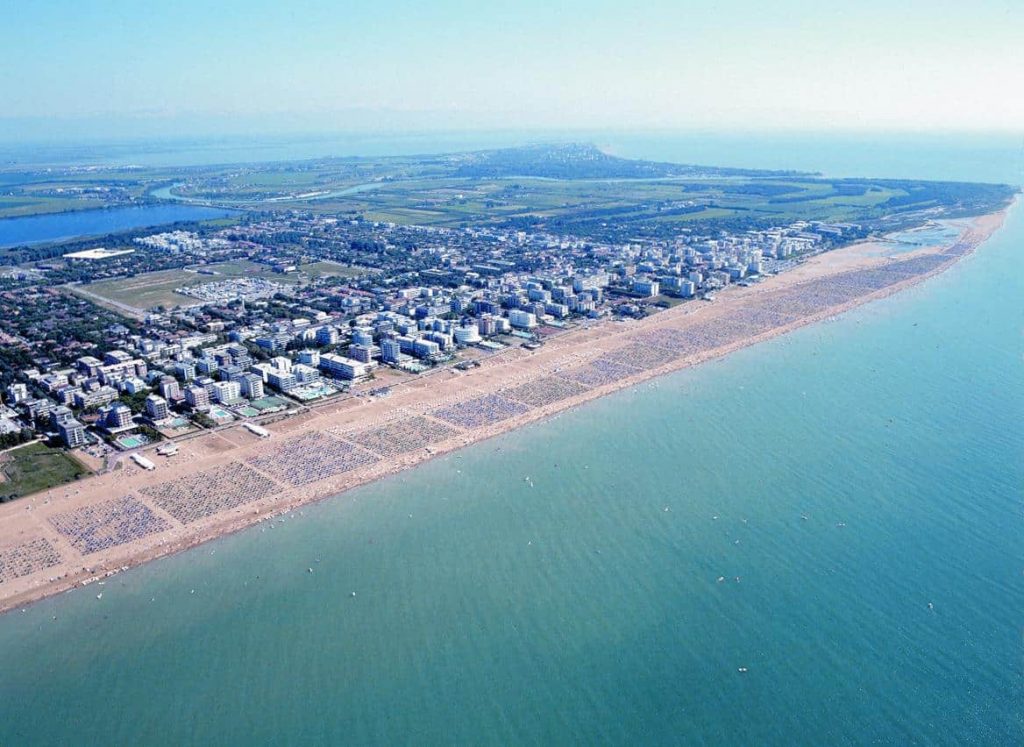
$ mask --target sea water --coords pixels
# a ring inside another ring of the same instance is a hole
[[[743,168],[819,172],[831,177],[872,177],[1021,183],[1024,179],[1024,145],[1018,133],[909,133],[725,130],[539,130],[435,131],[392,133],[350,131],[303,134],[226,137],[173,138],[106,143],[44,144],[0,142],[0,161],[12,167],[31,168],[73,165],[167,167],[200,166],[357,156],[380,157],[462,152],[543,143],[589,142],[617,156],[668,162]]]
[[[262,525],[0,618],[0,744],[397,744],[617,743],[622,744],[1019,744],[1024,742],[1024,679],[1022,675],[1024,406],[1024,275],[1016,271],[1024,244],[1024,210],[1014,210],[1003,229],[973,255],[920,286],[703,366],[663,377]]]

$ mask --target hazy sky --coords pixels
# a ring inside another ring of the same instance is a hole
[[[484,127],[749,128],[1024,129],[1024,3],[1020,0],[845,0],[724,0],[704,2],[456,2],[450,0],[353,2],[181,0],[166,4],[131,1],[48,0],[6,8],[0,45],[0,129],[8,136],[99,131],[129,134],[387,128]]]

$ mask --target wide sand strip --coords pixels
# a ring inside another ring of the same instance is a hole
[[[354,396],[268,426],[273,436],[262,441],[240,427],[183,441],[179,454],[149,473],[130,466],[0,506],[0,611],[112,575],[131,566],[178,551],[382,477],[658,375],[715,358],[898,291],[948,268],[987,239],[1004,222],[1005,210],[967,221],[956,243],[885,258],[874,244],[859,244],[819,255],[790,271],[745,288],[733,287],[712,303],[690,302],[640,321],[594,323],[554,337],[533,353],[518,348],[485,360],[482,367],[465,372],[450,370],[395,385],[387,398]]]

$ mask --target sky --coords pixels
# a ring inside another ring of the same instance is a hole
[[[512,2],[357,0],[347,2],[196,0],[156,3],[116,0],[50,0],[9,8],[0,31],[0,139],[76,137],[447,129],[532,128],[805,129],[1024,132],[1024,4],[1018,0],[858,0],[774,0],[662,1],[632,3],[523,0]]]

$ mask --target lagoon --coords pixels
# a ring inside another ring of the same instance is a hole
[[[153,205],[147,206],[90,210],[0,219],[0,248],[4,248],[75,239],[80,237],[99,236],[132,229],[170,224],[175,222],[207,220],[224,217],[235,213],[224,209],[185,205]]]

